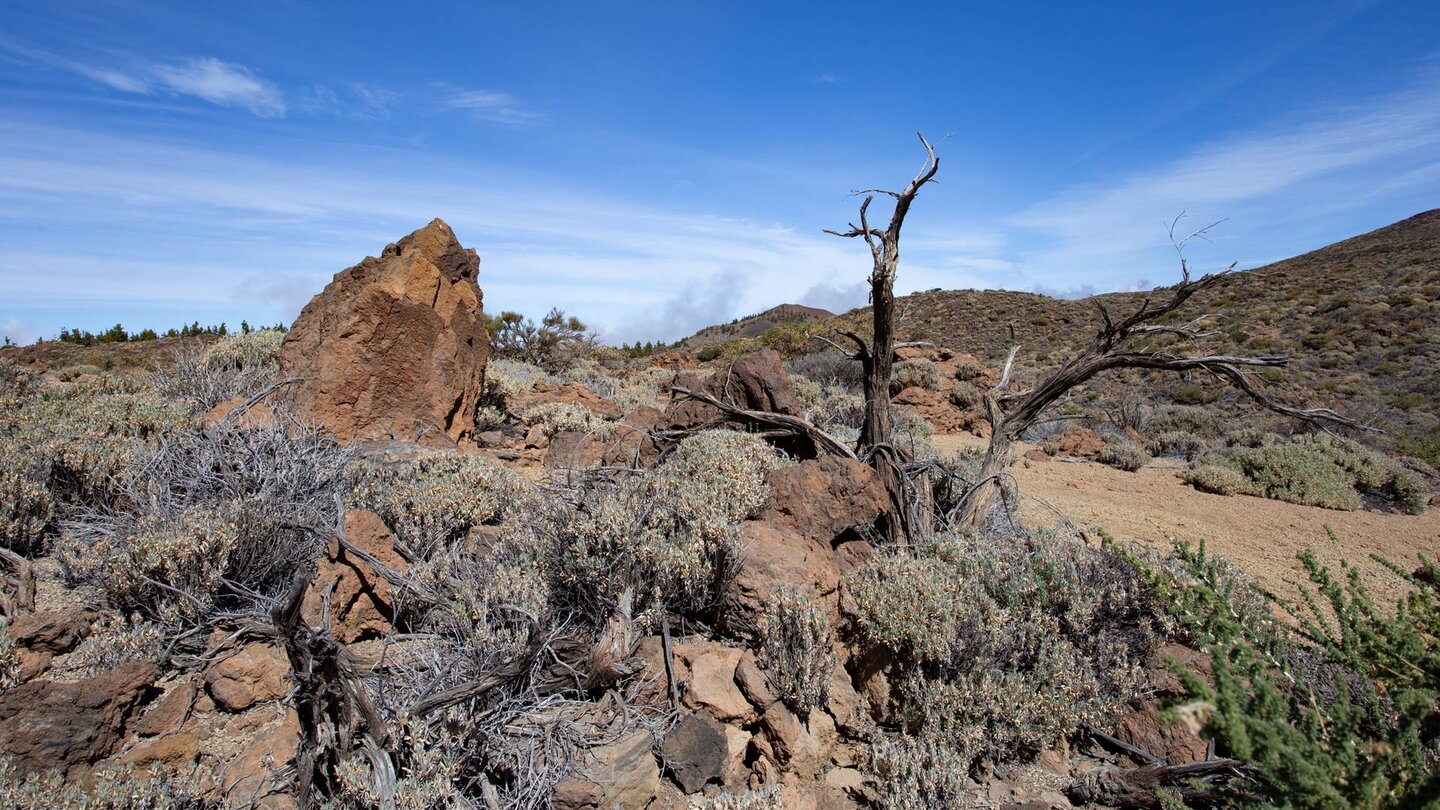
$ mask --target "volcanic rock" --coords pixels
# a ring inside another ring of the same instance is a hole
[[[152,662],[130,662],[105,673],[74,683],[32,681],[0,694],[0,753],[7,755],[18,772],[25,774],[57,769],[74,778],[90,765],[114,753],[125,738],[127,724],[154,691],[153,685],[159,675],[159,668]]]
[[[414,438],[435,433],[456,442],[472,436],[489,348],[477,278],[480,260],[474,250],[462,248],[448,225],[438,219],[386,248],[379,258],[370,257],[335,276],[332,282],[304,308],[281,346],[281,377],[305,379],[293,389],[298,413],[323,425],[340,441],[368,438]]]

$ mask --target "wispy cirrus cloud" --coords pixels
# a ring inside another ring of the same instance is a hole
[[[149,95],[166,94],[194,97],[222,107],[238,107],[264,118],[282,117],[287,109],[283,93],[278,87],[246,66],[210,57],[194,57],[167,62],[158,62],[132,57],[117,57],[112,64],[93,63],[27,47],[8,40],[0,40],[0,49],[31,63],[70,72],[124,93]]]
[[[1221,246],[1196,248],[1216,255],[1219,266],[1254,256],[1225,256],[1225,241],[1258,241],[1246,230],[1318,221],[1332,212],[1362,207],[1376,194],[1407,185],[1419,194],[1436,187],[1435,157],[1440,151],[1440,75],[1431,75],[1409,88],[1357,104],[1314,111],[1297,122],[1216,139],[1170,161],[1105,182],[1072,187],[1007,218],[1014,242],[1031,246],[1020,254],[1019,264],[1032,274],[1035,287],[1071,287],[1078,275],[1102,289],[1119,289],[1122,279],[1152,275],[1159,267],[1174,266],[1174,255],[1166,239],[1166,224],[1184,211],[1196,226],[1229,219],[1215,235]]]
[[[464,111],[477,120],[508,125],[520,125],[532,122],[540,118],[539,114],[526,108],[510,94],[502,91],[486,89],[463,89],[441,83],[435,86],[444,93],[444,104],[449,108]]]

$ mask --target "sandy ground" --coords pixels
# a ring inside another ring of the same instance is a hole
[[[1374,597],[1390,602],[1403,591],[1404,581],[1369,558],[1372,553],[1412,568],[1421,553],[1433,561],[1440,558],[1440,508],[1416,516],[1365,511],[1347,512],[1296,505],[1252,496],[1220,496],[1197,491],[1178,478],[1184,464],[1177,460],[1158,460],[1133,474],[1090,462],[1057,459],[1030,461],[1022,458],[1010,468],[1022,495],[1020,519],[1030,526],[1053,526],[1059,522],[1053,510],[1038,501],[1049,503],[1081,527],[1097,526],[1121,540],[1138,540],[1168,550],[1172,538],[1196,544],[1203,539],[1210,551],[1226,556],[1283,598],[1295,598],[1298,585],[1308,581],[1295,553],[1309,547],[1324,564],[1335,570],[1343,558],[1360,567]],[[983,440],[966,436],[935,436],[936,448],[942,452],[983,445]],[[1338,544],[1327,537],[1326,525],[1338,535]]]

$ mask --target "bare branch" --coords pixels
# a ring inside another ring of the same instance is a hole
[[[789,433],[800,435],[810,439],[818,449],[853,460],[857,458],[856,454],[848,447],[804,419],[783,414],[743,409],[725,403],[705,393],[678,386],[671,386],[669,390],[684,397],[702,402],[718,409],[730,416],[737,417],[761,424],[773,426]]]

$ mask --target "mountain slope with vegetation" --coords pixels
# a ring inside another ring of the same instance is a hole
[[[1274,394],[1286,400],[1323,404],[1389,431],[1412,455],[1433,456],[1440,419],[1440,215],[1440,208],[1296,257],[1251,270],[1232,273],[1195,302],[1195,311],[1208,315],[1199,325],[1213,334],[1199,347],[1212,354],[1288,354],[1292,361],[1287,369],[1262,373]],[[975,355],[988,364],[1000,364],[1014,342],[1022,347],[1016,370],[1021,374],[1060,363],[1091,338],[1101,321],[1097,303],[1116,315],[1134,310],[1150,293],[1115,293],[1068,301],[1027,292],[937,289],[901,297],[896,302],[898,340],[931,342]],[[795,354],[826,348],[798,333],[820,334],[842,328],[864,334],[869,324],[869,308],[860,308],[802,328],[782,324],[749,340]],[[1147,385],[1160,398],[1187,404],[1238,401],[1219,381],[1156,376]],[[1103,399],[1111,390],[1106,380],[1096,380],[1088,392]],[[741,349],[721,347],[717,356],[728,356]]]

